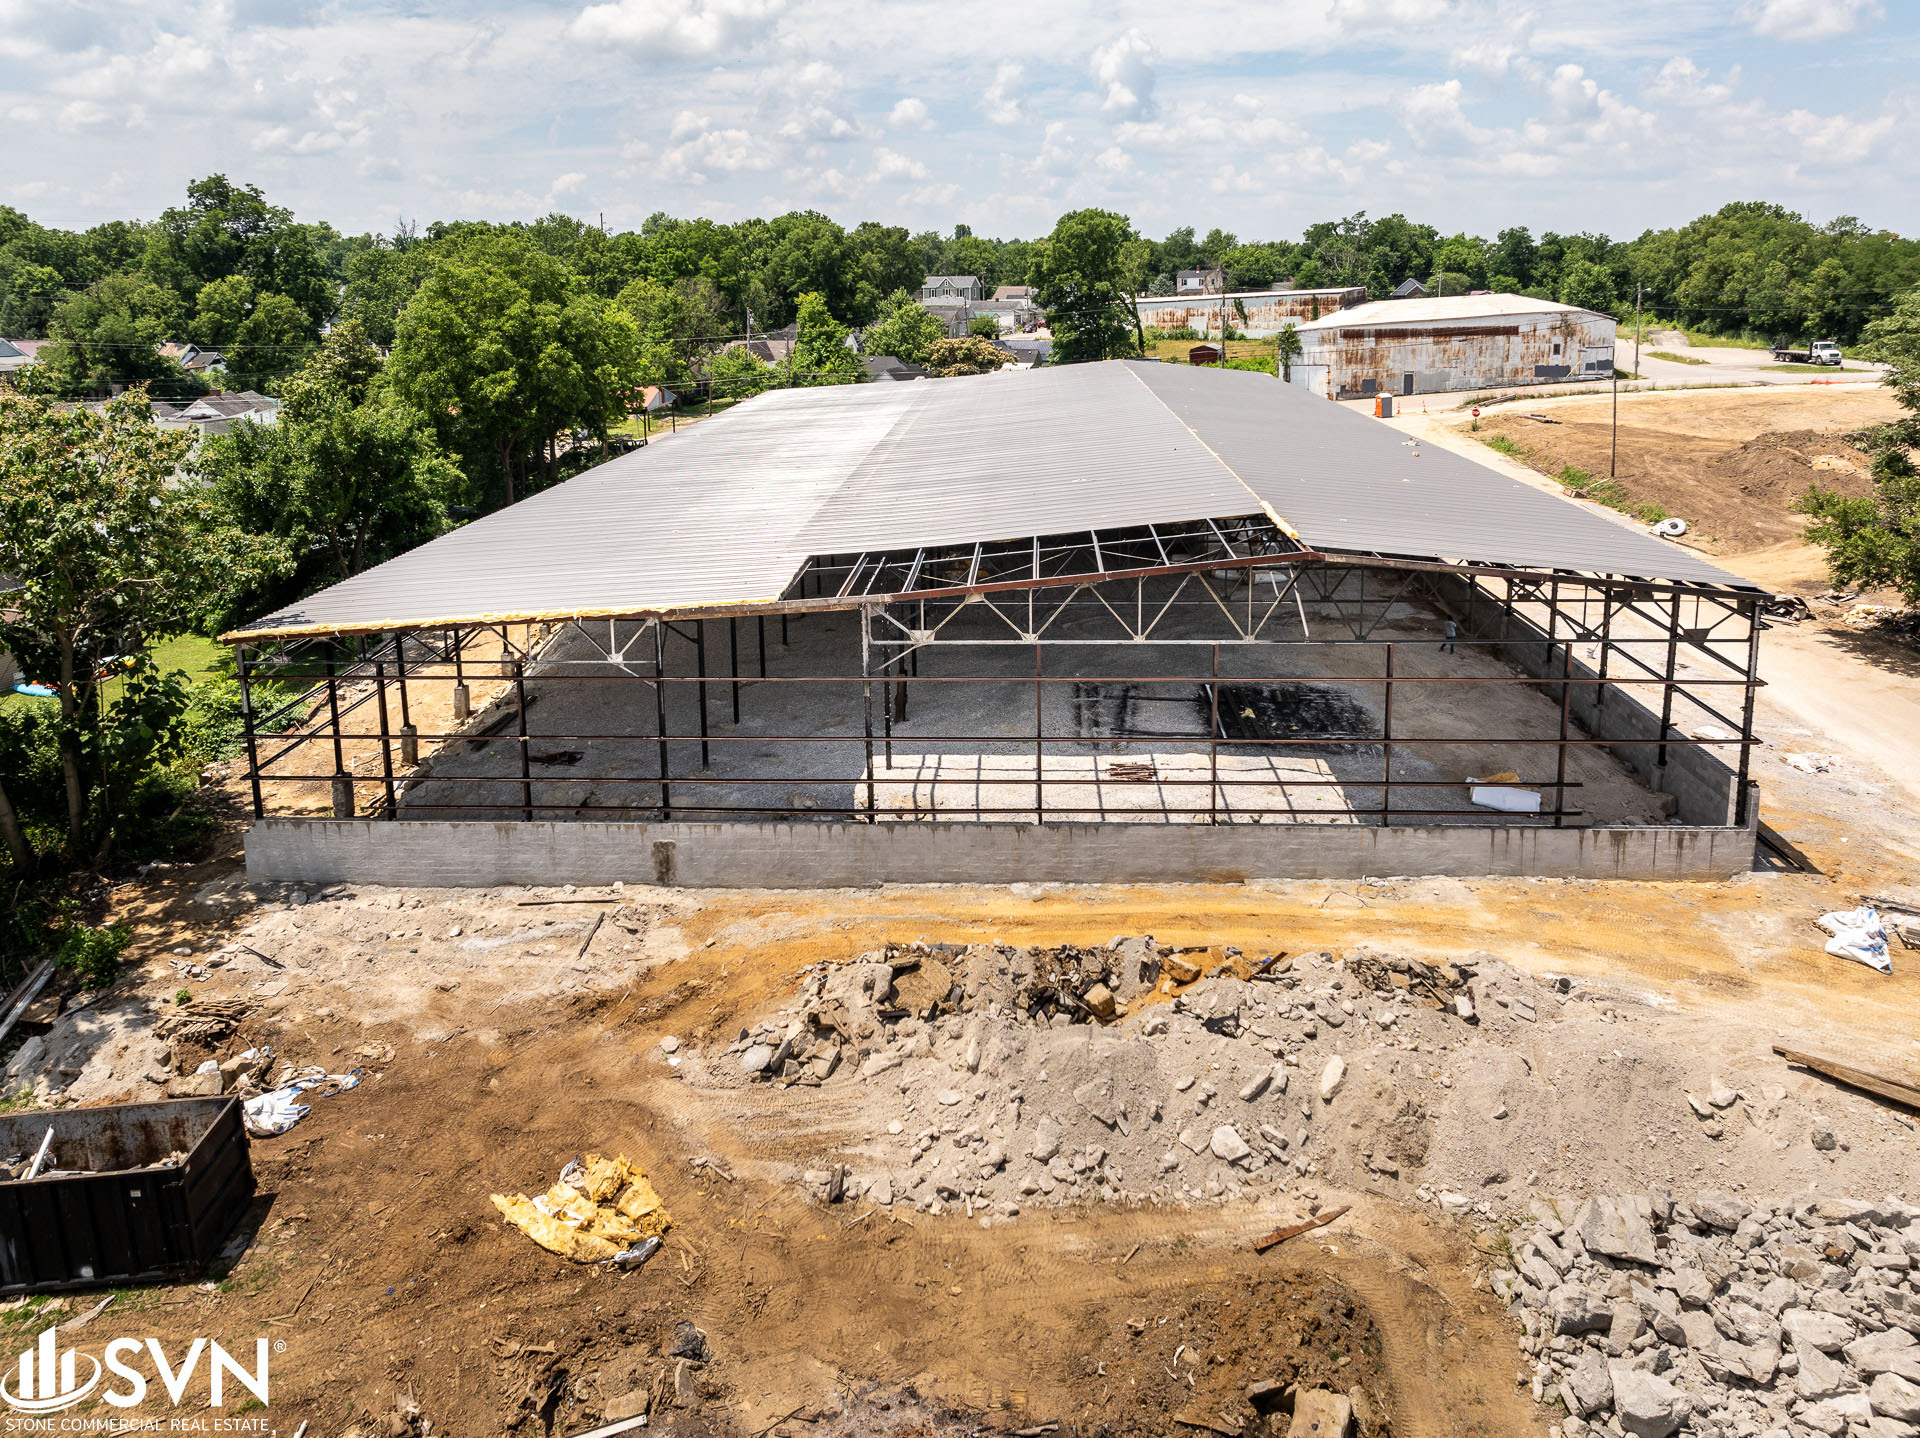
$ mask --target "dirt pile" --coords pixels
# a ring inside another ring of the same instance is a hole
[[[1920,1208],[1894,1197],[1871,1203],[1830,1197],[1769,1201],[1708,1192],[1682,1202],[1661,1190],[1622,1197],[1538,1202],[1535,1221],[1510,1235],[1516,1267],[1496,1274],[1495,1289],[1510,1294],[1528,1335],[1522,1347],[1537,1359],[1532,1378],[1535,1399],[1559,1397],[1568,1415],[1561,1432],[1571,1438],[1604,1429],[1660,1438],[1683,1426],[1697,1438],[1778,1433],[1910,1438],[1920,1418],[1920,1291],[1914,1268],[1920,1249]]]
[[[1615,461],[1613,428],[1605,422],[1553,418],[1533,419],[1522,413],[1498,413],[1482,420],[1478,438],[1500,433],[1522,448],[1524,462],[1556,478],[1568,466],[1604,478],[1613,464],[1620,489],[1632,504],[1653,504],[1690,524],[1689,542],[1719,553],[1740,553],[1799,536],[1804,522],[1793,510],[1793,503],[1813,484],[1850,496],[1871,493],[1868,457],[1841,431],[1798,430],[1765,432],[1743,440],[1638,428],[1623,416]]]
[[[1845,1148],[1824,1142],[1845,1099],[1818,1111],[1773,1083],[1736,1093],[1725,1111],[1688,1097],[1727,1086],[1688,1067],[1684,1038],[1658,1012],[1558,978],[1540,981],[1485,954],[1445,964],[1371,950],[1268,958],[1232,951],[1180,951],[1134,936],[1089,949],[1018,949],[987,944],[898,946],[802,971],[790,1001],[719,1048],[674,1050],[665,1060],[695,1091],[727,1099],[729,1121],[746,1124],[775,1103],[782,1135],[808,1137],[815,1157],[794,1170],[769,1161],[763,1176],[798,1181],[816,1198],[1007,1221],[1029,1206],[1222,1202],[1282,1191],[1312,1212],[1324,1184],[1372,1191],[1486,1219],[1514,1211],[1541,1185],[1687,1179],[1713,1164],[1734,1179],[1773,1183],[1793,1172],[1890,1182],[1910,1130],[1876,1112],[1847,1113]]]

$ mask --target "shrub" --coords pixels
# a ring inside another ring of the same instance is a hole
[[[1513,457],[1522,457],[1525,453],[1524,448],[1505,434],[1496,433],[1482,437],[1481,442],[1500,453]]]
[[[83,987],[91,989],[105,988],[118,972],[120,957],[131,942],[131,936],[118,926],[95,927],[83,924],[76,924],[69,928],[55,955],[56,965],[77,975]]]

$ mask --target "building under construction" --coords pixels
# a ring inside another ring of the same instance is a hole
[[[769,392],[228,634],[249,692],[250,869],[259,877],[430,884],[640,881],[757,886],[933,881],[1121,881],[1438,873],[1720,878],[1752,866],[1756,817],[1749,771],[1762,593],[1684,549],[1255,373],[1115,361],[914,384]]]

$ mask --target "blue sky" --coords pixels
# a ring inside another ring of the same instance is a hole
[[[924,228],[1031,237],[1063,210],[1092,203],[1126,211],[1146,233],[1219,224],[1246,238],[1295,238],[1307,223],[1365,209],[1489,235],[1506,224],[1626,235],[1683,221],[1735,198],[1775,200],[1822,222],[1841,213],[1908,234],[1920,227],[1920,7],[1911,0],[1222,0],[935,4],[927,0],[613,0],[445,5],[242,0],[142,4],[0,0],[0,201],[63,226],[158,213],[194,177],[218,171],[261,185],[275,201],[349,231],[390,230],[398,218],[531,218],[555,209],[627,228],[657,210],[730,219],[800,207]]]

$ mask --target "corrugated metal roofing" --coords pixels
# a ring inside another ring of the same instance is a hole
[[[1730,584],[1742,582],[1683,552],[1453,455],[1427,449],[1416,461],[1396,432],[1265,375],[1114,361],[945,381],[775,391],[543,492],[251,624],[233,637],[766,604],[778,599],[810,555],[918,547],[1244,515],[1261,509],[1292,522],[1308,545],[1427,558],[1471,559]]]
[[[1381,300],[1360,305],[1300,324],[1297,328],[1303,332],[1360,327],[1376,327],[1464,319],[1482,319],[1545,314],[1589,315],[1598,318],[1608,318],[1580,307],[1508,293],[1493,293],[1478,295]]]
[[[1314,548],[1679,580],[1745,588],[1754,586],[1691,553],[1599,514],[1591,506],[1550,494],[1448,450],[1408,443],[1404,433],[1303,390],[1256,373],[1166,365],[1136,365],[1133,373]]]

